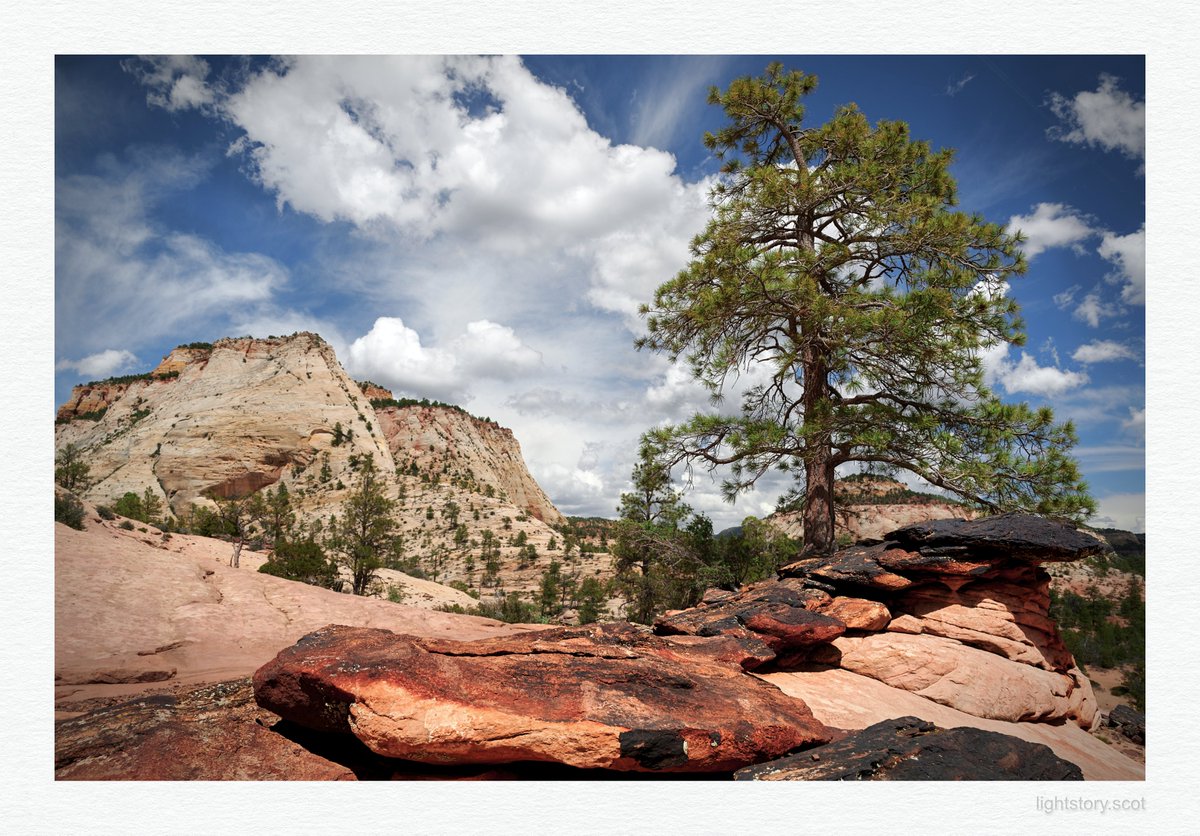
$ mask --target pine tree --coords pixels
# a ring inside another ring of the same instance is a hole
[[[540,585],[540,609],[542,617],[551,617],[557,615],[561,610],[560,594],[562,581],[561,566],[557,561],[552,561],[549,566],[543,573]]]
[[[692,511],[672,484],[670,467],[663,460],[661,451],[644,443],[631,475],[635,490],[621,494],[620,518],[612,551],[618,575],[617,581],[627,602],[627,612],[631,620],[646,623],[666,609],[695,605],[706,554],[712,539],[711,522],[703,515],[690,516]]]
[[[710,91],[709,102],[723,107],[729,123],[704,143],[725,165],[710,198],[714,213],[706,229],[693,241],[690,265],[658,289],[648,313],[648,333],[637,345],[688,361],[693,374],[719,400],[730,380],[750,373],[758,382],[744,393],[739,416],[699,414],[682,424],[653,431],[649,437],[674,451],[670,462],[730,467],[724,490],[730,500],[774,467],[794,474],[802,491],[806,551],[824,553],[834,549],[833,480],[837,466],[856,461],[899,467],[991,510],[1019,509],[1080,519],[1095,507],[1068,451],[1076,439],[1071,423],[1055,425],[1051,410],[1003,403],[985,386],[981,353],[1001,343],[1024,343],[1016,302],[1007,297],[1008,280],[1025,271],[1019,237],[978,216],[956,211],[956,186],[949,172],[952,153],[912,139],[904,122],[870,123],[854,105],[842,106],[831,121],[819,127],[804,127],[802,98],[816,87],[817,78],[772,64],[763,77],[736,79],[726,92]]]
[[[580,624],[586,624],[596,622],[605,612],[604,606],[607,597],[604,585],[594,577],[588,577],[583,580],[579,587],[578,596],[579,601],[578,618]]]

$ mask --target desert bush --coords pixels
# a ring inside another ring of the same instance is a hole
[[[102,519],[111,521],[111,520],[115,519],[116,515],[112,508],[106,505],[98,505],[96,508],[98,514]]]
[[[126,530],[132,531],[134,529],[134,525],[130,520],[126,519],[121,522],[119,526],[121,529]]]
[[[539,615],[533,603],[524,600],[518,592],[511,592],[500,602],[481,602],[477,608],[475,614],[509,623],[543,623],[544,619]]]
[[[84,509],[82,504],[73,496],[66,494],[56,494],[54,511],[56,522],[60,522],[78,530],[84,530]]]
[[[312,538],[304,540],[290,540],[282,539],[277,542],[271,556],[259,569],[259,572],[324,588],[333,589],[338,586],[338,574],[337,567],[326,555],[323,549]]]

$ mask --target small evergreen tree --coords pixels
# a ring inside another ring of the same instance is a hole
[[[141,521],[160,526],[162,522],[163,510],[163,503],[148,485],[144,490],[141,500]]]
[[[605,611],[604,606],[607,599],[607,593],[604,585],[596,577],[588,577],[583,580],[579,587],[578,594],[579,605],[578,610],[578,619],[580,624],[589,624],[597,621]]]
[[[561,573],[561,565],[556,561],[552,561],[547,569],[543,573],[540,584],[540,609],[543,617],[551,617],[557,615],[561,610],[560,594],[562,578]]]
[[[397,524],[392,515],[395,503],[387,497],[372,455],[367,455],[360,469],[358,482],[342,507],[342,519],[331,523],[329,541],[338,563],[350,572],[352,579],[352,593],[358,595],[369,594],[377,574],[395,545]]]
[[[142,500],[140,496],[131,491],[123,494],[113,505],[113,510],[120,515],[132,519],[136,519],[140,521],[145,521],[142,506]]]
[[[56,492],[54,503],[54,517],[56,522],[60,522],[78,530],[85,530],[84,520],[85,511],[81,502],[70,494],[61,494]]]
[[[612,550],[618,574],[618,583],[626,599],[629,619],[648,624],[665,609],[686,607],[694,604],[703,588],[702,573],[712,549],[711,522],[701,514],[690,517],[691,511],[672,484],[670,470],[659,450],[648,444],[643,444],[632,474],[634,490],[622,494],[616,540]]]

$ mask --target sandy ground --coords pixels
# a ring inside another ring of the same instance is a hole
[[[1086,673],[1092,682],[1095,695],[1102,712],[1106,714],[1120,703],[1136,709],[1127,697],[1112,695],[1111,689],[1121,684],[1124,674],[1123,670],[1090,667]],[[1101,727],[1094,735],[1108,743],[1132,759],[1145,764],[1145,747],[1130,741],[1114,729]]]
[[[537,629],[539,625],[508,625],[493,620],[439,612],[431,607],[456,601],[459,591],[417,580],[405,604],[343,594],[257,573],[265,555],[243,550],[240,569],[229,568],[230,544],[207,538],[176,534],[166,539],[152,529],[127,531],[90,513],[85,532],[55,524],[55,718],[150,693],[164,693],[247,676],[306,633],[332,623],[372,627],[425,636],[471,639]],[[820,721],[842,728],[861,728],[883,719],[911,714],[950,727],[969,725],[1010,734],[1051,746],[1060,756],[1077,763],[1092,780],[1142,780],[1144,765],[1078,727],[984,720],[843,670],[814,673],[778,673],[763,676],[786,693],[805,700]],[[1092,678],[1109,687],[1119,681],[1119,672],[1098,672]],[[1102,706],[1111,707],[1113,697],[1101,688]]]

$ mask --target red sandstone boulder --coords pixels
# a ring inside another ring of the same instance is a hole
[[[885,605],[879,602],[861,598],[838,596],[818,605],[816,610],[822,614],[842,621],[848,630],[877,631],[885,628],[891,620],[891,613]]]
[[[580,767],[633,771],[708,772],[727,771],[831,740],[831,731],[813,719],[807,706],[744,672],[741,666],[619,623],[559,628],[512,637],[466,642],[424,639],[379,630],[331,625],[304,637],[254,674],[254,688],[259,704],[294,722],[315,729],[350,732],[379,755],[424,762],[490,764],[523,761],[549,761]]]

